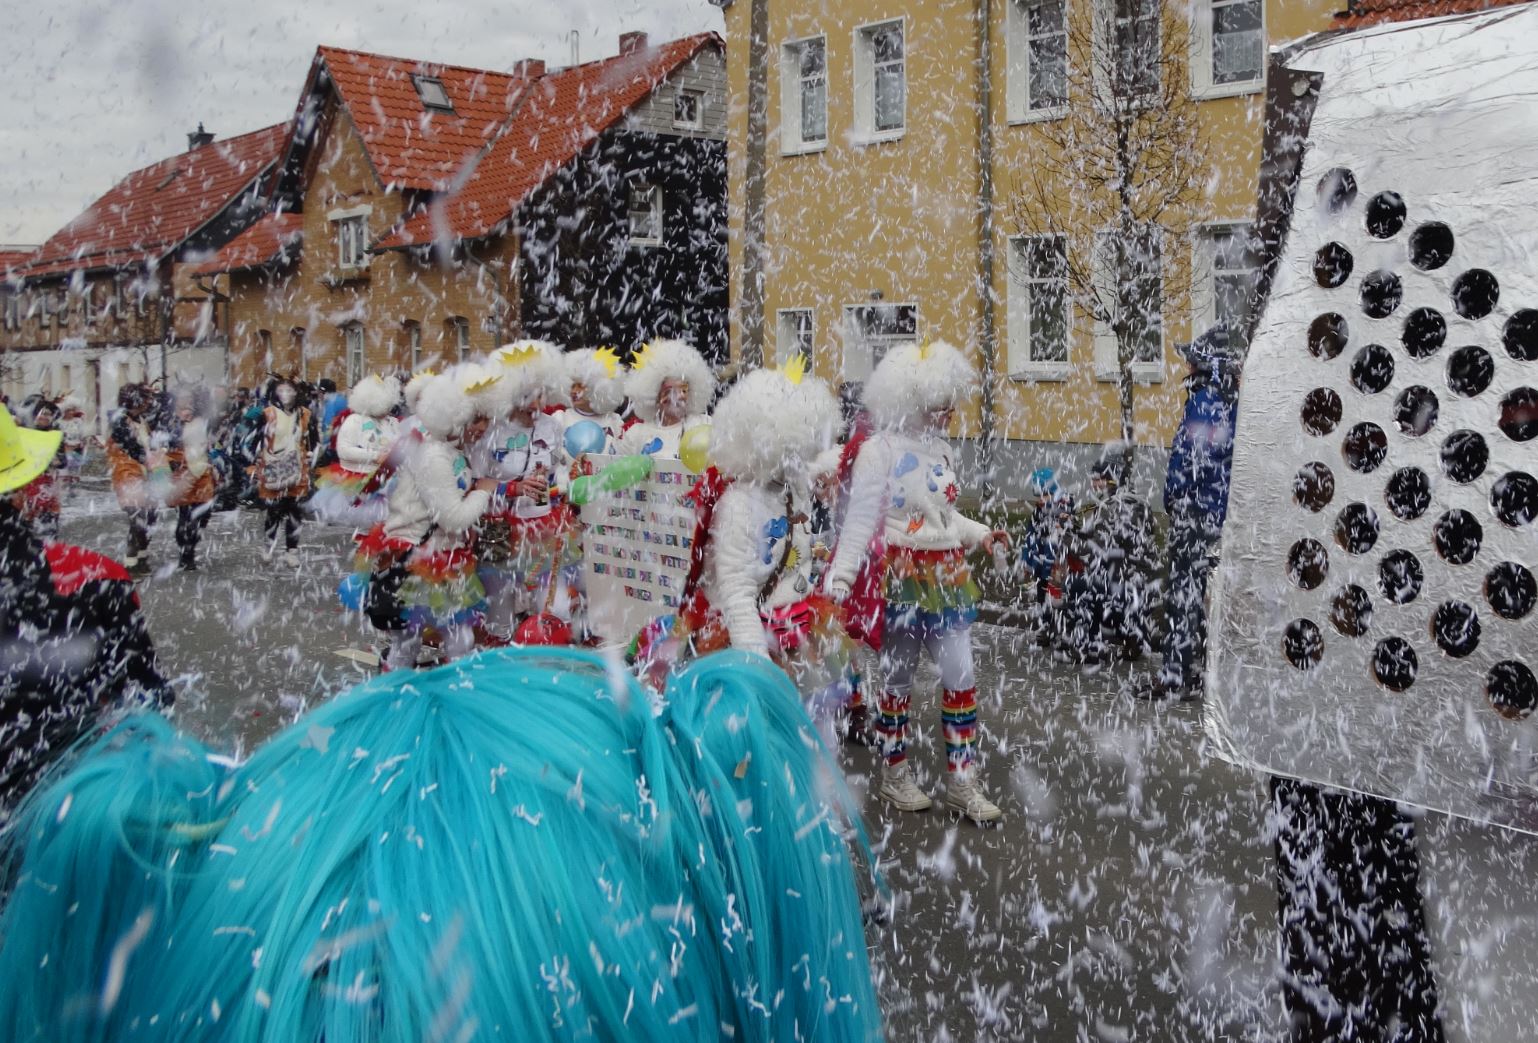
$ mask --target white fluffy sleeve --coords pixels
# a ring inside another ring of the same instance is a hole
[[[715,606],[725,621],[733,648],[768,655],[768,644],[759,611],[758,598],[760,590],[777,560],[765,567],[760,555],[762,520],[753,509],[750,497],[740,489],[728,489],[717,504],[712,518],[711,535],[715,568]],[[783,554],[785,548],[777,545],[776,551]]]
[[[891,452],[887,442],[878,438],[871,438],[863,445],[853,465],[848,505],[837,536],[837,552],[830,571],[830,581],[853,585],[872,538],[885,521],[887,490],[887,477],[891,469]]]
[[[490,494],[483,490],[460,491],[454,469],[455,455],[451,452],[422,452],[416,461],[415,474],[419,495],[437,526],[446,533],[455,534],[463,533],[475,525],[487,508]]]
[[[975,547],[993,531],[986,525],[966,517],[958,512],[952,512],[952,526],[963,545],[967,550]]]

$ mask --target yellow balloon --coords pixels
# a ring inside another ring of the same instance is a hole
[[[709,466],[709,451],[711,431],[710,425],[699,425],[684,432],[680,440],[679,459],[691,473],[702,474]]]

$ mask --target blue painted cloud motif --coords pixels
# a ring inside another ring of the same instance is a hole
[[[919,466],[919,462],[916,456],[910,452],[906,452],[899,459],[894,467],[893,473],[894,477],[900,478],[906,474],[914,470]]]
[[[645,445],[640,452],[645,455],[653,455],[660,451],[663,447],[663,443],[661,439],[655,437]]]
[[[764,564],[771,564],[774,559],[774,552],[778,542],[788,536],[790,529],[788,519],[781,515],[764,524],[762,536],[762,560]]]

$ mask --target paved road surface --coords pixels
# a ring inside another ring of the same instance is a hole
[[[880,990],[892,1040],[1171,1040],[1280,1038],[1282,1017],[1274,979],[1274,907],[1259,781],[1205,756],[1194,706],[1155,709],[1118,695],[1128,667],[1092,676],[1053,662],[1011,630],[976,627],[985,783],[1007,812],[1001,827],[982,831],[940,812],[904,816],[868,802],[868,825],[898,900],[896,917],[872,937]],[[303,569],[262,562],[259,516],[248,511],[215,515],[203,547],[204,569],[192,575],[173,571],[172,516],[161,520],[152,551],[163,568],[142,583],[142,598],[165,668],[179,678],[181,724],[224,748],[248,749],[308,707],[365,677],[364,670],[334,653],[369,643],[370,634],[341,612],[334,593],[349,534],[311,524],[303,531]],[[107,493],[83,495],[66,514],[65,537],[121,556],[124,526]],[[914,705],[923,722],[913,757],[930,784],[943,765],[936,699],[919,694]],[[857,748],[842,755],[857,792],[864,794],[873,755]]]

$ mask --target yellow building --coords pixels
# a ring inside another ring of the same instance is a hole
[[[1092,12],[1084,0],[725,0],[731,122],[728,130],[733,354],[752,362],[759,342],[766,360],[806,349],[818,374],[836,383],[862,380],[888,344],[907,339],[947,339],[963,347],[988,368],[957,433],[998,437],[999,484],[1013,488],[1032,466],[1081,463],[1119,433],[1116,348],[1105,329],[1062,299],[1059,270],[1011,222],[1012,204],[1063,114],[1069,27],[1084,17],[1112,62],[1137,30],[1174,14],[1169,0],[1106,0]],[[1187,78],[1212,161],[1193,245],[1160,259],[1172,283],[1191,285],[1178,299],[1166,298],[1148,331],[1146,359],[1136,366],[1135,439],[1140,446],[1166,447],[1179,416],[1184,365],[1174,347],[1219,318],[1233,318],[1251,274],[1238,242],[1253,219],[1264,110],[1267,47],[1331,27],[1340,0],[1192,0]],[[750,142],[751,29],[755,11],[766,21],[764,68],[767,106],[760,182]],[[755,261],[748,221],[756,184],[762,184],[762,262]],[[755,286],[762,286],[762,326],[757,328]]]

